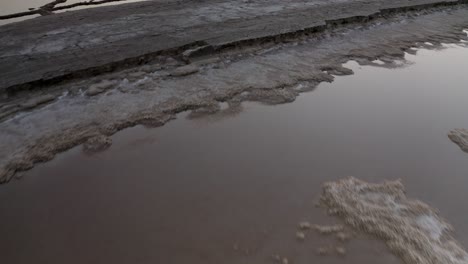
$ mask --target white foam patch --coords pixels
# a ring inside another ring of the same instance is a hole
[[[459,44],[442,43],[442,46],[445,48],[455,48],[459,47]]]
[[[375,60],[371,62],[379,65],[383,65],[386,63],[380,60]]]
[[[440,222],[437,218],[432,215],[422,215],[418,217],[417,216],[416,223],[417,225],[426,232],[434,239],[436,240],[440,240],[441,236],[443,235],[444,231],[448,230],[448,226],[445,224]]]
[[[139,80],[134,83],[135,86],[142,85],[147,83],[151,81],[151,79],[146,76],[144,78]]]

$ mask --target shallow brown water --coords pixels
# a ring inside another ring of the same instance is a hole
[[[314,91],[300,96],[295,103],[273,106],[245,103],[240,114],[223,113],[194,120],[185,119],[186,114],[161,128],[151,129],[140,127],[124,130],[113,137],[114,144],[108,151],[88,157],[76,148],[28,172],[23,179],[0,187],[0,244],[4,263],[273,263],[269,256],[276,254],[288,257],[294,263],[402,263],[387,252],[383,243],[360,237],[344,245],[349,253],[344,257],[316,255],[316,248],[321,245],[336,244],[334,240],[311,233],[303,244],[295,240],[296,224],[303,220],[323,224],[334,220],[326,217],[322,210],[314,207],[323,182],[351,176],[375,182],[387,179],[402,178],[410,197],[420,199],[439,209],[442,216],[455,226],[457,240],[468,247],[468,215],[466,208],[468,177],[468,156],[447,138],[448,131],[457,127],[468,127],[468,88],[468,49],[453,47],[442,51],[422,51],[416,56],[407,56],[414,64],[392,70],[382,68],[362,67],[350,63],[356,74],[352,76],[338,77],[334,83],[321,85]]]

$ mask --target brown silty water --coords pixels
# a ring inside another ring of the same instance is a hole
[[[107,151],[91,155],[85,154],[77,147],[26,173],[22,179],[0,187],[0,243],[4,263],[274,263],[285,258],[292,263],[404,263],[388,251],[383,241],[360,234],[345,242],[308,230],[303,241],[296,239],[297,225],[302,221],[319,224],[339,223],[339,219],[329,217],[323,208],[316,207],[323,183],[351,176],[371,182],[401,179],[409,197],[421,200],[438,209],[441,216],[453,225],[456,239],[465,249],[468,244],[468,214],[466,210],[468,171],[467,155],[448,139],[447,132],[458,127],[468,127],[467,111],[468,49],[454,45],[442,50],[420,50],[417,55],[406,55],[408,61],[394,69],[360,66],[353,62],[346,64],[357,74],[338,78],[332,84],[321,84],[313,91],[303,94],[293,103],[273,106],[247,102],[236,108],[223,107],[220,112],[210,115],[180,114],[177,119],[160,128],[150,129],[139,126],[121,131],[112,137],[113,144]],[[322,256],[316,252],[319,247],[345,247],[346,255],[333,254]]]

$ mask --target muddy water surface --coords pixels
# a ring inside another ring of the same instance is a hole
[[[374,182],[400,178],[407,187],[408,196],[422,200],[436,208],[456,228],[456,237],[467,249],[468,243],[468,215],[466,208],[468,177],[468,156],[447,138],[447,132],[456,127],[468,127],[468,74],[468,49],[453,46],[441,51],[420,51],[417,56],[407,55],[410,64],[398,69],[361,67],[352,62],[347,65],[355,71],[355,75],[337,78],[333,84],[323,84],[313,91],[302,95],[294,103],[274,106],[245,103],[241,109],[227,109],[218,114],[189,120],[186,113],[162,128],[148,129],[140,126],[122,131],[113,137],[114,144],[108,151],[90,156],[84,155],[79,147],[60,155],[53,161],[36,167],[22,179],[0,187],[0,244],[4,263],[274,263],[271,255],[280,255],[288,258],[291,263],[402,263],[399,259],[388,253],[383,243],[362,236],[345,243],[309,232],[304,242],[298,242],[295,237],[297,223],[303,220],[323,224],[337,221],[326,216],[322,209],[314,207],[323,182],[351,176]],[[316,248],[324,245],[343,245],[347,250],[346,256],[317,256]]]

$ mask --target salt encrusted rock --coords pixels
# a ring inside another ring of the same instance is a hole
[[[23,108],[28,109],[33,108],[39,105],[47,103],[52,101],[55,100],[56,97],[53,95],[44,95],[34,98],[31,99],[20,105]]]
[[[86,95],[91,96],[93,96],[101,93],[112,87],[114,84],[115,86],[115,81],[105,80],[98,83],[94,84],[90,86],[86,92]]]
[[[301,232],[297,232],[296,234],[296,238],[301,241],[305,240],[306,235],[304,234],[306,233]]]
[[[170,76],[178,77],[185,76],[192,74],[193,74],[199,71],[199,68],[193,65],[188,65],[180,67],[179,67],[174,70],[170,73]]]
[[[319,247],[317,250],[317,254],[323,256],[332,254],[333,250],[333,248],[329,246],[325,246],[323,247]]]
[[[448,264],[468,264],[468,254],[451,235],[452,229],[449,223],[438,216],[437,210],[420,201],[406,198],[404,187],[401,181],[385,182],[381,184],[371,184],[351,177],[343,180],[326,183],[323,188],[322,199],[324,205],[337,211],[339,216],[355,229],[360,230],[383,240],[392,252],[403,259],[404,263],[415,264],[439,263]]]
[[[342,242],[344,242],[350,240],[352,236],[350,233],[344,232],[339,232],[337,233],[336,234],[336,238]]]
[[[451,141],[458,145],[463,151],[468,153],[468,130],[466,129],[455,129],[451,131],[450,131],[448,135]]]
[[[345,255],[346,253],[346,249],[342,247],[336,247],[335,249],[337,254],[340,255]]]
[[[334,233],[341,232],[344,230],[344,226],[342,225],[314,225],[314,229],[318,231],[321,234],[330,234]]]
[[[310,223],[306,221],[302,221],[304,222],[300,222],[298,225],[299,229],[304,230],[308,230],[312,228],[310,227],[312,227]]]
[[[83,145],[83,149],[85,152],[90,154],[98,152],[105,150],[111,146],[112,142],[112,140],[108,137],[103,135],[100,135],[89,138]]]

